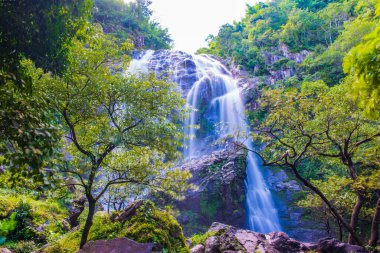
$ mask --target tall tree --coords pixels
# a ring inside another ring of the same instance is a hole
[[[180,95],[174,91],[174,84],[156,79],[153,75],[146,76],[135,76],[125,75],[124,71],[127,59],[122,49],[131,50],[131,44],[125,43],[120,47],[110,38],[103,34],[100,26],[92,26],[79,32],[78,36],[81,40],[75,40],[70,48],[69,58],[70,62],[67,73],[61,78],[53,78],[39,70],[34,70],[33,80],[38,88],[45,91],[62,119],[64,123],[66,135],[63,141],[67,143],[64,150],[67,159],[60,167],[61,172],[75,177],[77,181],[69,184],[80,188],[87,199],[89,210],[82,234],[81,247],[86,243],[98,202],[104,195],[110,187],[120,186],[127,187],[131,184],[136,184],[148,187],[165,188],[170,194],[180,190],[186,186],[185,182],[189,175],[187,171],[171,170],[167,162],[177,157],[181,138],[181,130],[179,126],[183,101]],[[29,62],[29,68],[33,69]]]

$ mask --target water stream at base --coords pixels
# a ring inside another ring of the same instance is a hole
[[[163,75],[170,76],[171,80],[177,83],[186,96],[187,106],[193,108],[185,123],[186,146],[184,152],[185,159],[192,159],[204,154],[212,142],[222,138],[233,138],[244,143],[248,148],[253,149],[252,142],[243,137],[249,133],[244,106],[237,83],[230,72],[218,61],[206,55],[190,55],[182,52],[162,50],[164,51],[147,51],[138,59],[132,61],[129,69],[131,73],[154,71],[158,76]],[[254,153],[249,152],[247,156],[247,164],[245,185],[246,193],[247,227],[254,231],[264,233],[281,230],[279,219],[271,194],[266,185]],[[200,125],[200,128],[190,126]]]

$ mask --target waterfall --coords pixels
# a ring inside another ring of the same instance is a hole
[[[178,84],[186,100],[188,107],[192,109],[185,123],[185,146],[184,153],[185,159],[190,159],[204,154],[211,150],[210,144],[222,138],[232,138],[244,143],[249,149],[254,148],[248,137],[249,131],[244,106],[237,83],[230,72],[218,61],[207,55],[190,55],[183,52],[162,50],[156,52],[148,51],[138,59],[133,60],[130,67],[131,72],[140,71],[144,72],[153,71],[159,76],[170,77],[172,81]],[[271,194],[266,185],[254,153],[249,152],[247,156],[247,162],[245,186],[246,192],[247,226],[251,230],[263,233],[281,230],[278,214],[273,202]]]

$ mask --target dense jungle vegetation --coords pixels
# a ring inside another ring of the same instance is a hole
[[[153,20],[149,0],[138,0],[128,4],[121,0],[84,0],[36,1],[0,1],[0,247],[6,247],[17,253],[31,252],[49,244],[40,252],[73,253],[90,240],[126,237],[142,242],[155,242],[163,245],[163,252],[189,252],[183,233],[170,208],[161,211],[152,201],[145,201],[132,219],[122,223],[114,220],[133,195],[145,197],[147,193],[164,192],[169,198],[180,199],[183,192],[192,187],[186,181],[192,176],[187,170],[171,169],[180,156],[185,101],[176,91],[174,83],[149,75],[124,75],[134,49],[170,49],[173,43],[168,31]],[[248,91],[251,100],[259,105],[256,110],[248,111],[254,140],[263,144],[263,149],[257,153],[268,166],[281,167],[306,187],[297,205],[308,210],[311,216],[324,221],[329,231],[341,240],[375,249],[379,241],[380,194],[380,3],[376,0],[272,0],[248,6],[243,20],[221,26],[219,33],[208,37],[208,46],[197,51],[216,56],[257,82],[254,88]],[[286,70],[293,74],[281,76],[268,84],[266,80]],[[289,57],[298,54],[306,55],[302,62],[297,62]]]

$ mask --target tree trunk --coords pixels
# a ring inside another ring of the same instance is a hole
[[[376,206],[375,211],[372,222],[371,227],[371,234],[369,244],[369,246],[376,247],[377,243],[379,239],[379,229],[380,211],[380,198],[379,196]]]
[[[361,246],[363,245],[360,241],[355,232],[352,228],[343,218],[335,208],[321,191],[310,182],[301,176],[295,166],[291,166],[291,168],[295,174],[296,177],[307,187],[317,194],[328,207],[329,209],[338,220],[346,229],[358,245]]]
[[[342,226],[339,220],[338,221],[339,235],[339,240],[342,241],[343,241],[343,235]]]
[[[365,201],[365,199],[363,195],[359,192],[357,192],[357,200],[355,205],[352,211],[350,225],[355,232],[356,232],[357,224],[358,224],[359,216],[361,209]],[[351,244],[355,244],[355,239],[351,236],[353,235],[349,234],[348,239],[348,243]]]
[[[90,229],[93,223],[93,219],[95,212],[96,200],[90,196],[87,197],[89,205],[89,210],[84,228],[82,234],[80,245],[80,249],[82,249],[85,244],[86,244],[88,237]]]

